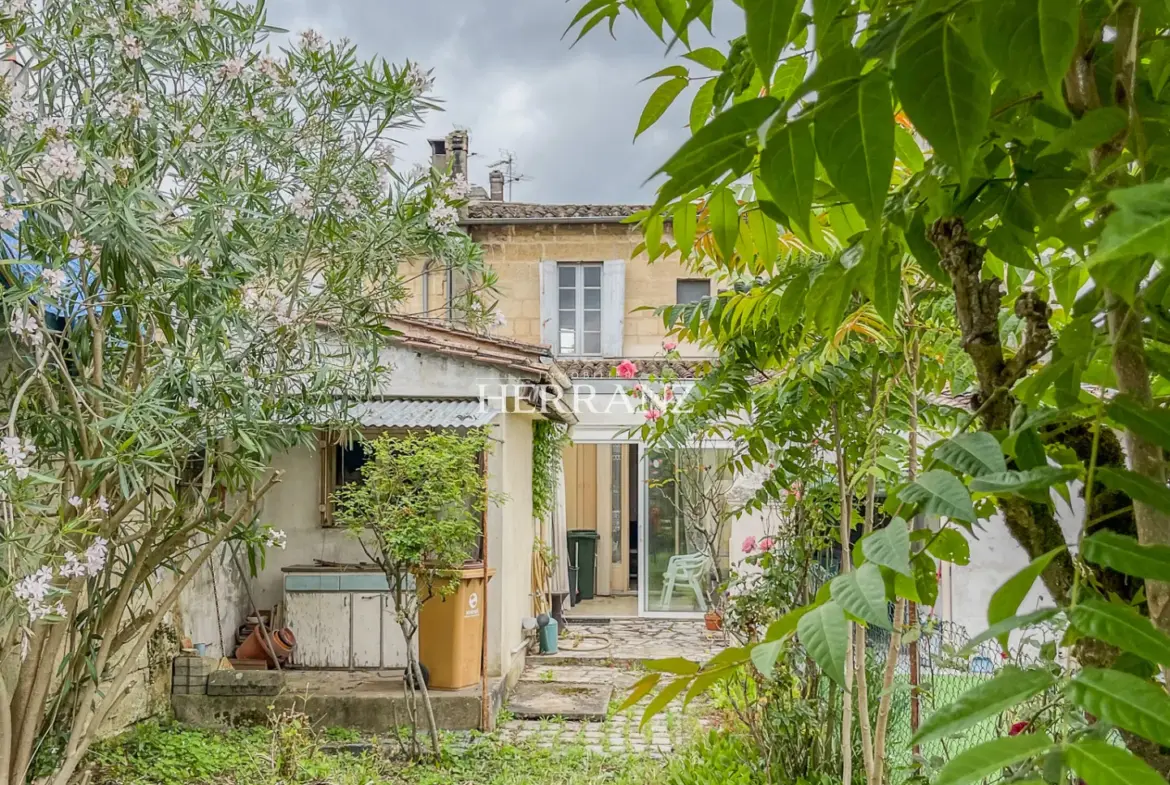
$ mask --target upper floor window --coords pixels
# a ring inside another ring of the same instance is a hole
[[[600,355],[602,351],[602,276],[603,265],[599,263],[559,263],[557,267],[558,317],[557,348],[560,355]]]
[[[676,304],[682,304],[698,302],[704,298],[710,296],[710,279],[678,279],[676,282]]]

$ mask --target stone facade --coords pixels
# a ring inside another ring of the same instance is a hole
[[[541,343],[540,262],[545,261],[570,262],[599,262],[607,260],[625,260],[625,322],[622,357],[646,359],[661,355],[666,332],[661,317],[649,310],[635,310],[644,306],[656,307],[675,303],[677,280],[701,278],[681,264],[676,253],[651,263],[644,252],[634,253],[643,240],[635,225],[621,223],[622,217],[587,216],[587,222],[572,222],[575,214],[563,223],[543,213],[527,217],[489,217],[490,223],[469,222],[464,228],[483,246],[485,259],[499,276],[499,309],[506,321],[491,334],[532,343]],[[421,276],[413,281],[411,295],[404,308],[410,314],[425,310],[431,317],[444,318],[445,276],[441,269],[433,269],[427,277],[428,304],[423,305]],[[685,358],[707,356],[697,347],[683,345],[678,348]],[[673,242],[668,226],[664,242]]]

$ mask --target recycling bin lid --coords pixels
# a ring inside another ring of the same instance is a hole
[[[600,536],[598,532],[591,530],[569,530],[567,534],[570,539],[599,539]]]

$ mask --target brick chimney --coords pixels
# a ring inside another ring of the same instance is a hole
[[[497,168],[489,173],[489,197],[491,201],[504,201],[505,174]]]
[[[448,156],[451,166],[451,172],[453,176],[460,175],[467,179],[468,173],[469,137],[467,130],[454,130],[446,137]]]

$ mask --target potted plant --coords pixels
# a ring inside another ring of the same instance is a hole
[[[395,605],[397,619],[406,642],[407,670],[407,719],[411,727],[409,755],[418,756],[416,691],[421,697],[435,756],[440,753],[439,740],[424,672],[412,644],[420,626],[420,610],[427,601],[452,595],[459,589],[464,567],[480,537],[482,515],[490,499],[481,462],[488,443],[484,429],[472,429],[467,432],[429,431],[399,435],[385,434],[365,446],[371,458],[362,466],[362,481],[345,485],[334,494],[337,521],[359,538],[366,553],[385,573]],[[476,570],[482,581],[483,569]]]

